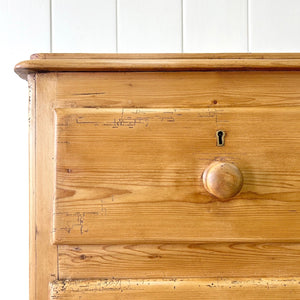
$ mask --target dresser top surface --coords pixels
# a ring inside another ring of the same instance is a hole
[[[212,53],[208,54],[204,53],[179,53],[157,54],[117,54],[75,53],[41,53],[39,54],[33,54],[30,59],[19,63],[15,67],[15,71],[21,78],[26,79],[28,74],[40,72],[136,72],[161,71],[165,72],[172,71],[236,71],[267,70],[300,70],[300,53]]]

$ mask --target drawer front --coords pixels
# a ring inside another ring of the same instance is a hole
[[[91,279],[108,278],[112,277],[120,279],[136,279],[147,278],[151,279],[164,278],[229,278],[233,277],[248,278],[261,278],[300,277],[300,243],[289,243],[237,242],[209,243],[164,243],[113,245],[58,245],[58,267],[60,280],[65,279],[79,280],[85,278]]]
[[[141,108],[137,109],[99,108],[59,108],[55,109],[56,121],[56,193],[54,207],[53,239],[56,244],[84,244],[154,242],[223,241],[245,240],[296,241],[300,235],[300,200],[299,163],[300,152],[299,107],[223,108],[175,108]],[[207,192],[202,181],[203,171],[214,161],[218,161],[232,163],[240,169],[244,180],[241,192],[234,197],[221,201]],[[225,131],[225,145],[218,148],[216,133],[219,129]]]

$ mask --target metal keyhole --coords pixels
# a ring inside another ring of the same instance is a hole
[[[224,146],[225,140],[225,132],[221,130],[220,130],[216,132],[217,142],[217,146]]]

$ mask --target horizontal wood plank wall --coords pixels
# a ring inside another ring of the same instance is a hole
[[[117,299],[122,300],[178,300],[187,299],[191,300],[206,299],[278,299],[299,299],[300,295],[300,278],[287,278],[273,279],[269,278],[259,279],[247,279],[243,278],[225,279],[183,279],[178,278],[174,279],[150,279],[140,280],[126,279],[122,280],[118,279],[100,280],[66,281],[57,281],[51,284],[50,289],[50,300],[113,300]]]
[[[60,279],[80,279],[87,278],[92,279],[113,277],[120,278],[145,278],[210,277],[287,277],[300,276],[300,244],[286,243],[205,243],[195,244],[156,244],[98,245],[59,246],[59,271]]]

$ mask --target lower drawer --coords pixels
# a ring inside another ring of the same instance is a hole
[[[210,278],[204,279],[185,279],[177,278],[175,279],[153,279],[137,280],[125,279],[121,280],[117,279],[101,280],[55,281],[50,286],[50,300],[57,300],[126,300],[157,300],[180,300],[187,299],[191,300],[206,299],[300,299],[300,278],[295,278],[291,279],[287,278],[276,279],[272,278],[256,279],[235,278],[223,279],[214,279]]]
[[[145,278],[220,277],[224,278],[237,277],[283,277],[300,276],[300,244],[288,243],[198,243],[182,244],[159,244],[93,245],[80,245],[74,246],[64,245],[58,247],[58,266],[60,279],[80,279],[87,278],[91,279],[108,278],[130,278],[134,279]]]

